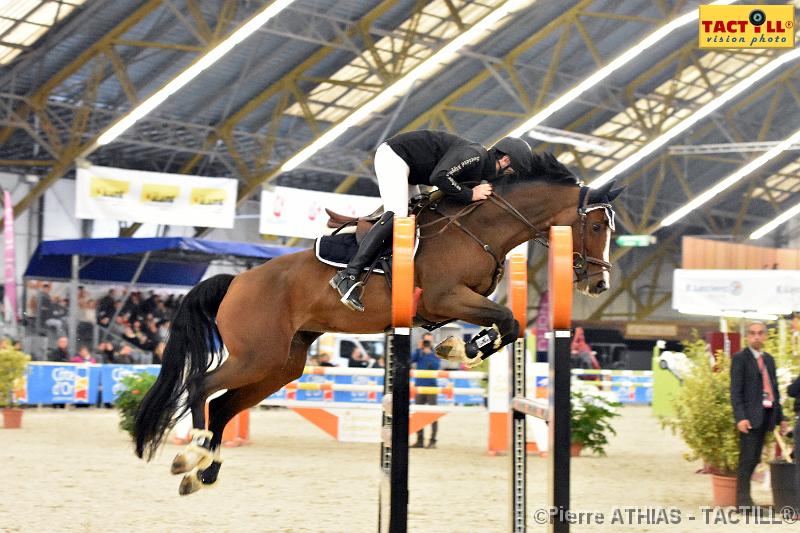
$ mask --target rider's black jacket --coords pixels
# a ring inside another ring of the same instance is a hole
[[[399,134],[385,141],[410,167],[409,184],[417,185],[422,184],[436,186],[446,194],[454,197],[464,203],[470,203],[472,199],[472,189],[462,184],[466,182],[479,182],[483,180],[492,180],[496,178],[496,162],[482,145],[445,132],[426,130],[419,130]]]

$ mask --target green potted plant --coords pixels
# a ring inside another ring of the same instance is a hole
[[[135,373],[122,378],[120,382],[124,388],[117,397],[114,403],[119,410],[120,414],[120,428],[128,432],[133,437],[133,433],[135,418],[142,400],[144,396],[156,381],[157,376],[144,371],[139,373]]]
[[[4,342],[0,347],[0,407],[2,407],[3,414],[4,428],[20,428],[23,410],[15,407],[13,394],[17,381],[22,378],[25,374],[30,357],[14,347],[9,342]]]
[[[685,379],[675,404],[675,418],[664,421],[673,431],[677,431],[690,449],[685,458],[690,461],[703,460],[706,469],[712,474],[712,483],[715,506],[735,506],[736,474],[739,456],[739,445],[730,396],[730,358],[720,352],[712,365],[709,359],[706,343],[695,335],[692,340],[684,343],[684,352],[694,364]]]
[[[605,447],[608,443],[608,434],[617,435],[611,424],[611,419],[620,415],[614,409],[621,407],[621,403],[610,401],[603,396],[585,393],[578,391],[572,391],[571,396],[571,455],[576,456],[580,455],[581,450],[585,448],[601,456],[606,454]]]

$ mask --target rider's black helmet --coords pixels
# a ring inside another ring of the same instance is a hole
[[[530,173],[533,158],[531,149],[528,143],[520,138],[512,137],[504,137],[491,147],[497,153],[508,155],[511,160],[510,166],[518,173],[525,174]]]

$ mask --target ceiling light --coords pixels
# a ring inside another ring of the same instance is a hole
[[[589,185],[592,188],[598,188],[605,184],[663,146],[671,140],[714,112],[733,99],[752,87],[764,78],[786,64],[800,57],[800,47],[787,53],[782,54],[749,76],[740,81],[730,89],[719,95],[708,103],[696,110],[687,118],[674,126],[664,133],[643,146],[636,152],[593,180]]]
[[[513,130],[507,135],[519,137],[537,126],[552,115],[576,99],[585,92],[601,82],[614,72],[622,67],[676,30],[699,19],[699,11],[696,7],[691,11],[671,21],[647,36],[642,40],[628,49],[605,66],[598,70]],[[737,0],[718,0],[709,5],[727,5]]]
[[[614,149],[610,145],[604,144],[604,140],[593,136],[566,131],[553,128],[547,128],[542,126],[538,126],[527,133],[528,137],[555,144],[565,144],[574,146],[577,148],[606,153]]]
[[[785,151],[791,148],[792,145],[800,141],[800,129],[792,135],[771,148],[766,152],[748,163],[733,173],[685,204],[662,220],[660,224],[661,227],[668,226],[679,220],[695,209],[706,203],[709,200],[740,181],[759,168]],[[795,51],[800,53],[800,48]]]
[[[788,209],[766,224],[762,226],[750,234],[749,239],[758,239],[762,237],[787,221],[800,214],[800,202],[798,204]]]
[[[252,17],[229,36],[200,58],[128,113],[119,119],[97,138],[96,145],[104,145],[110,143],[141,119],[160,105],[170,96],[179,90],[265,24],[269,20],[278,14],[291,4],[294,0],[275,0]],[[85,153],[91,152],[96,146],[92,146]]]
[[[444,64],[455,58],[460,49],[484,38],[491,27],[511,12],[529,4],[529,0],[509,0],[491,12],[465,32],[460,35],[374,97],[355,110],[343,120],[330,128],[323,134],[284,163],[280,168],[281,172],[291,171],[307,160],[320,150],[331,143],[351,127],[358,124],[372,114],[382,108],[392,99],[403,95],[411,88],[414,82],[440,68]]]

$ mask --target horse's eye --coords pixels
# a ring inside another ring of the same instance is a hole
[[[598,223],[593,223],[592,227],[593,229],[593,231],[598,232],[600,231],[602,226]]]

